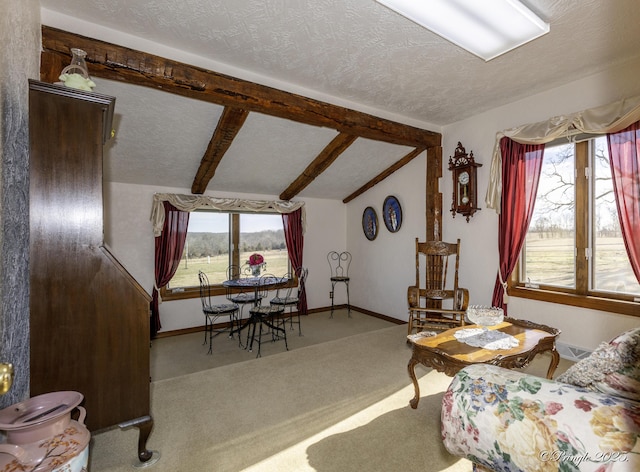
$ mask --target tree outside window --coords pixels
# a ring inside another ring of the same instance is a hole
[[[640,295],[640,287],[633,273],[623,241],[614,197],[606,138],[604,136],[577,143],[548,144],[545,150],[534,213],[521,257],[518,285],[530,288],[543,288],[584,295],[592,295],[606,298],[631,299]]]

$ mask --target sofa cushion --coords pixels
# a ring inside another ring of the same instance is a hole
[[[626,332],[616,337],[607,343],[603,343],[589,356],[573,365],[563,374],[558,377],[557,381],[567,383],[634,400],[640,400],[640,327]]]

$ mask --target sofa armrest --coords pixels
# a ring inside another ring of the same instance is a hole
[[[442,437],[445,447],[451,454],[464,457],[495,472],[520,470],[530,472],[564,471],[627,472],[640,470],[640,403],[486,364],[477,364],[465,368],[457,373],[443,396],[441,417]]]

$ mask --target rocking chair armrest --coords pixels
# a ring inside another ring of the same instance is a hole
[[[466,312],[469,302],[469,289],[459,287],[454,295],[454,307],[459,310]]]
[[[409,286],[407,290],[407,294],[408,306],[411,308],[418,307],[420,303],[420,291],[418,287],[416,286]]]

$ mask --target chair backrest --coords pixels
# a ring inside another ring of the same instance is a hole
[[[226,276],[227,280],[235,280],[243,276],[242,275],[240,267],[236,265],[231,265],[227,267]],[[235,294],[243,292],[243,290],[237,288],[227,287],[225,292],[227,300],[233,301]]]
[[[349,277],[348,273],[350,265],[352,259],[352,255],[346,251],[339,253],[336,251],[332,251],[328,253],[327,258],[330,267],[331,273],[331,277]]]
[[[273,274],[265,274],[261,275],[259,280],[258,287],[258,294],[263,298],[267,298],[269,290],[275,289],[278,287],[274,283],[274,279],[278,279],[282,280],[282,277],[277,277]]]
[[[298,267],[294,272],[296,278],[297,277],[297,297],[299,300],[304,292],[305,294],[305,288],[306,278],[308,274],[308,269],[302,267]],[[293,286],[286,287],[279,287],[277,290],[276,297],[282,299],[291,297],[293,290]],[[291,280],[295,277],[289,272],[282,277]]]
[[[419,242],[416,237],[416,285],[420,290],[420,296],[428,299],[439,300],[453,298],[458,288],[458,276],[460,243],[459,238],[456,243],[450,243],[439,241],[435,241]],[[453,260],[453,279],[452,286],[447,287],[450,260]],[[423,272],[424,272],[424,284],[420,283],[421,274],[420,265],[421,254],[425,260]]]
[[[276,291],[276,297],[283,299],[290,298],[292,293],[293,287],[289,283],[285,286],[277,286]],[[283,275],[283,279],[289,280],[293,280],[293,276],[289,271]]]
[[[298,298],[300,298],[301,294],[305,293],[305,286],[306,280],[308,273],[308,269],[307,269],[303,267],[300,267],[295,270],[295,273],[298,279]]]
[[[203,272],[199,270],[198,277],[199,275],[200,291],[200,296],[202,304],[203,310],[205,310],[211,307],[211,296],[210,292],[211,290],[209,282],[207,275]]]
[[[246,263],[240,266],[236,265],[232,265],[228,266],[226,273],[228,281],[229,280],[241,278],[244,278],[252,275],[249,265]]]

